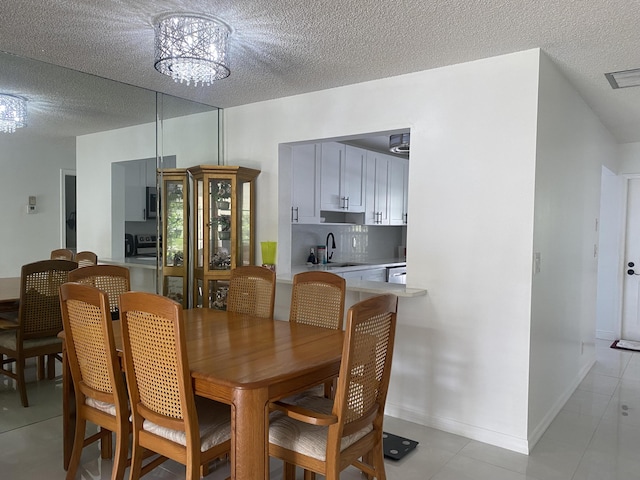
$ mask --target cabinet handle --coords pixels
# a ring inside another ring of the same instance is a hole
[[[408,222],[408,213],[404,213],[403,215],[404,219],[404,223],[407,224]]]
[[[344,207],[347,211],[349,208],[349,197],[347,197],[349,196],[345,197],[345,207]]]
[[[291,221],[294,222],[299,222],[299,220],[298,207],[292,207],[291,210]],[[294,210],[296,215],[294,216]]]

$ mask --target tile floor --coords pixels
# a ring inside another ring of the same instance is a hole
[[[625,480],[640,479],[640,354],[610,349],[608,341],[598,341],[596,364],[553,422],[529,456],[519,454],[437,430],[392,418],[386,420],[384,429],[420,442],[416,450],[399,462],[387,461],[387,476],[389,480]],[[61,378],[51,381],[31,382],[29,386],[30,408],[20,407],[19,398],[10,381],[0,378],[0,477],[8,480],[63,479],[61,433]],[[109,479],[111,471],[111,461],[101,461],[97,447],[85,448],[78,478],[89,479]],[[148,479],[178,479],[184,476],[183,466],[168,462],[143,478]],[[224,480],[229,474],[229,465],[221,461],[207,478],[214,480]],[[357,470],[349,468],[342,473],[342,480],[362,479]],[[277,480],[281,478],[281,466],[273,460],[271,478]]]

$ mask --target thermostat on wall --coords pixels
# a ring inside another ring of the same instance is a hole
[[[28,201],[27,209],[27,213],[30,214],[36,213],[36,196],[29,196]]]

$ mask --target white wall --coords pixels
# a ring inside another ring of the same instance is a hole
[[[408,285],[428,289],[428,296],[400,300],[398,336],[386,413],[522,452],[527,452],[528,354],[538,68],[539,50],[530,51],[318,92],[232,108],[224,110],[226,163],[261,168],[257,183],[258,197],[257,241],[277,239],[278,210],[270,207],[278,202],[278,144],[408,128],[412,136],[409,194],[410,222],[407,233]],[[277,305],[284,305],[289,290],[277,294]]]
[[[620,144],[618,149],[620,161],[617,173],[621,175],[628,174],[635,174],[640,173],[640,143],[634,143]]]
[[[60,227],[61,223],[60,202],[60,169],[75,170],[75,138],[53,139],[29,135],[28,128],[12,134],[0,134],[0,167],[3,173],[0,180],[0,208],[2,223],[0,239],[0,278],[20,276],[21,265],[48,258],[51,250],[63,247],[60,243]],[[25,210],[30,195],[37,196],[37,213],[28,215]]]
[[[112,163],[117,162],[150,158],[156,156],[156,127],[153,123],[77,137],[77,180],[78,218],[83,217],[82,228],[78,228],[78,248],[82,250],[91,250],[97,253],[99,258],[120,258],[124,256],[124,217],[116,219],[112,218]],[[218,152],[218,112],[212,111],[163,121],[162,140],[163,155],[167,156],[176,155],[176,167],[181,168],[203,164],[217,164]]]
[[[568,82],[546,56],[541,56],[535,195],[535,216],[533,250],[541,255],[540,272],[533,276],[531,316],[529,419],[529,437],[534,444],[595,361],[595,349],[597,270],[596,248],[598,241],[597,223],[600,207],[600,189],[602,165],[615,165],[617,152],[614,139]]]

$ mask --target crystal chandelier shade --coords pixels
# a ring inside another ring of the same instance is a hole
[[[14,133],[16,129],[26,126],[26,120],[27,110],[26,106],[27,100],[21,97],[8,94],[0,94],[0,132],[9,133]]]
[[[230,30],[226,24],[215,18],[198,15],[174,14],[159,18],[155,27],[155,67],[157,71],[171,77],[177,82],[198,85],[209,85],[214,81],[228,77],[230,73],[227,56],[227,43]]]

